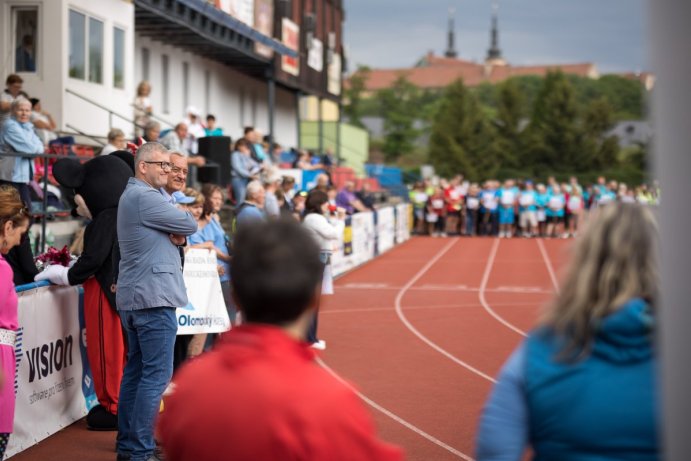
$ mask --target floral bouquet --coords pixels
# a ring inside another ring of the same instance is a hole
[[[73,259],[74,259],[66,245],[60,251],[54,247],[50,246],[45,253],[41,254],[35,258],[35,262],[38,269],[42,271],[50,265],[60,265],[66,267],[70,267]]]

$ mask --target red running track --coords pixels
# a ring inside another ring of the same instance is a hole
[[[321,364],[353,384],[368,404],[383,439],[404,447],[408,461],[472,460],[478,418],[493,381],[504,361],[529,329],[535,324],[544,305],[553,296],[559,271],[567,260],[570,241],[472,238],[437,239],[417,237],[336,281],[336,294],[324,300],[320,317],[320,336],[327,341],[328,349],[321,354]],[[18,461],[87,459],[96,460],[114,460],[114,433],[88,433],[81,421],[11,459]]]

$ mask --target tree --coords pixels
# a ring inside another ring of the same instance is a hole
[[[614,125],[614,116],[612,107],[607,98],[603,97],[589,103],[585,110],[583,121],[584,153],[580,160],[582,164],[578,165],[579,170],[607,169],[613,167],[617,162],[617,155],[619,151],[619,139],[613,135],[606,137],[606,133],[612,129]]]
[[[493,177],[498,170],[499,164],[495,142],[495,134],[489,122],[485,117],[475,96],[469,92],[461,80],[457,80],[447,88],[432,126],[429,147],[429,157],[436,170],[440,175],[449,176],[462,173],[471,180],[479,180]]]
[[[384,140],[383,151],[388,161],[396,160],[402,155],[408,154],[414,149],[415,141],[419,134],[414,125],[419,114],[418,108],[419,90],[403,76],[400,76],[392,87],[378,92],[377,97],[380,107],[381,114],[384,120]]]
[[[350,77],[348,86],[345,90],[344,95],[347,102],[343,109],[351,124],[364,129],[364,125],[361,119],[363,115],[363,94],[366,88],[366,83],[369,76],[370,68],[366,66],[359,66],[355,73]]]
[[[514,80],[508,80],[498,87],[498,105],[496,115],[494,122],[498,138],[497,142],[498,154],[504,168],[514,168],[518,167],[521,159],[523,149],[521,132],[523,121],[525,117],[525,99],[518,86]]]
[[[571,172],[579,160],[579,156],[583,155],[580,129],[577,122],[580,114],[573,87],[561,72],[554,72],[547,75],[542,88],[535,102],[532,117],[526,138],[527,142],[525,161],[536,169],[553,172]]]

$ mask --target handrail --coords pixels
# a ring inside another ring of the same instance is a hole
[[[69,124],[66,124],[66,127],[72,129],[76,133],[63,132],[61,133],[77,134],[88,138],[94,141],[100,145],[105,146],[107,144],[98,139],[99,138],[105,138],[105,137],[93,135],[90,135]]]
[[[114,115],[129,123],[130,123],[136,127],[143,129],[145,128],[145,126],[137,124],[134,120],[120,114],[74,91],[66,87],[65,91],[99,108],[108,112],[109,116],[109,129],[113,128],[112,127],[112,116]]]
[[[151,118],[166,125],[171,128],[175,128],[175,124],[172,123],[166,120],[161,117],[156,115],[152,112],[152,113],[147,114],[147,117]],[[133,103],[129,105],[134,108],[135,104],[134,105]]]
[[[46,280],[42,280],[37,282],[33,282],[16,286],[15,289],[16,293],[21,293],[19,292],[27,291],[38,288],[51,286],[51,282]]]

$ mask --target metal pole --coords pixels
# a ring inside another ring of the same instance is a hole
[[[691,424],[691,362],[688,358],[688,351],[691,347],[689,328],[691,324],[691,311],[688,307],[691,291],[689,276],[691,272],[691,247],[688,243],[688,230],[691,225],[688,199],[688,175],[691,170],[691,157],[687,149],[691,142],[691,96],[685,76],[691,75],[691,60],[687,59],[688,44],[691,39],[691,3],[686,0],[650,0],[648,4],[648,14],[651,19],[652,43],[650,55],[657,81],[653,95],[653,118],[655,127],[654,170],[663,190],[660,211],[661,285],[658,314],[660,325],[657,336],[661,352],[662,393],[664,422],[659,427],[664,428],[663,438],[665,459],[669,461],[687,461],[691,452],[691,440],[687,429]]]
[[[342,105],[339,99],[338,108],[338,115],[336,123],[336,150],[335,154],[336,154],[337,165],[340,166],[341,164],[341,134],[342,112]]]
[[[269,111],[268,118],[269,126],[268,130],[269,140],[269,153],[266,153],[270,156],[273,151],[275,136],[274,132],[275,114],[275,90],[276,84],[275,84],[274,61],[272,61],[268,71],[268,107]]]
[[[318,155],[322,155],[324,151],[323,147],[323,126],[322,103],[322,97],[317,97],[318,103],[318,148],[319,150]]]
[[[43,159],[44,172],[43,177],[43,191],[42,210],[43,214],[41,224],[42,231],[41,244],[41,253],[45,253],[46,239],[47,213],[47,196],[48,176],[48,172],[49,160],[46,156]]]
[[[301,140],[301,114],[300,110],[301,92],[298,90],[295,95],[296,95],[296,116],[297,122],[296,126],[297,130],[297,138],[296,145],[297,149],[301,149],[302,145]]]

